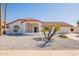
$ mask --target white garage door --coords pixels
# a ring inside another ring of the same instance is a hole
[[[59,32],[59,34],[65,34],[69,33],[68,28],[61,28]]]

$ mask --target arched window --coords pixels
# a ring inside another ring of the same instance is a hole
[[[13,32],[18,32],[20,29],[21,28],[17,25],[15,25],[14,28]]]

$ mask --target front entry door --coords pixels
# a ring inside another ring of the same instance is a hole
[[[34,31],[35,33],[39,30],[38,29],[37,27],[34,27]]]

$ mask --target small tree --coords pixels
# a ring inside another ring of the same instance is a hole
[[[49,29],[46,29],[46,27],[43,27],[43,31],[45,38],[46,39],[48,40],[41,46],[43,47],[50,41],[53,36],[60,28],[60,26],[59,25],[55,25],[54,28],[53,33],[52,31],[53,25],[52,24],[47,27]],[[48,31],[48,34],[46,36],[46,31]]]

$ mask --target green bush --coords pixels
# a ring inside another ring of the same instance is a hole
[[[62,34],[63,35],[59,35],[59,37],[64,38],[68,38],[66,35]]]

